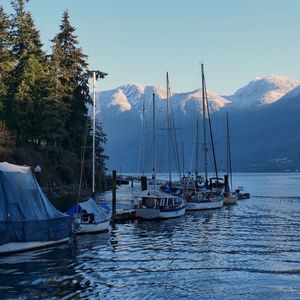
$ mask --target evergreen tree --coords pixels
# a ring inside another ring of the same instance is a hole
[[[4,113],[4,103],[5,99],[3,98],[8,94],[9,75],[12,70],[14,66],[14,63],[11,48],[11,37],[10,33],[11,27],[11,22],[5,12],[2,6],[0,6],[0,119],[3,120],[5,119]]]
[[[14,113],[18,116],[17,125],[17,131],[19,135],[19,143],[32,143],[39,146],[43,140],[47,144],[47,128],[45,128],[45,121],[47,121],[46,114],[46,100],[49,94],[48,85],[48,71],[43,64],[42,65],[34,55],[30,55],[24,63],[22,78],[14,95],[15,103],[15,108]]]
[[[89,118],[87,114],[87,105],[91,100],[88,82],[86,56],[78,46],[77,38],[74,34],[75,29],[70,25],[68,11],[64,12],[59,32],[53,39],[52,55],[48,58],[43,50],[39,32],[34,24],[31,14],[25,10],[26,0],[11,0],[14,11],[10,20],[0,6],[0,154],[17,152],[18,148],[22,148],[19,153],[41,157],[34,149],[46,155],[46,161],[50,164],[53,174],[65,181],[72,182],[76,179],[79,168],[79,160],[82,143],[85,133],[91,140],[91,134],[86,125]],[[96,139],[97,148],[96,165],[98,175],[104,174],[104,162],[106,158],[103,154],[103,149],[106,139],[101,126],[97,124]],[[24,145],[29,149],[23,149]]]
[[[64,127],[67,134],[64,138],[63,143],[64,148],[66,148],[75,153],[80,154],[80,148],[82,137],[84,136],[86,115],[87,115],[87,108],[86,104],[90,101],[88,82],[88,79],[84,76],[87,67],[86,56],[78,45],[77,36],[74,35],[75,28],[70,24],[68,11],[64,11],[62,19],[62,22],[60,26],[60,32],[53,38],[53,50],[51,60],[52,60],[53,74],[57,75],[54,80],[56,97],[62,104],[63,109],[61,113],[64,117],[65,123]]]
[[[59,69],[58,63],[56,60],[51,62],[50,67],[49,81],[50,85],[48,98],[46,99],[44,115],[44,123],[43,121],[45,132],[47,133],[46,138],[54,159],[57,158],[57,154],[63,147],[63,143],[68,135],[66,128],[66,120],[68,116],[70,109],[70,105],[62,100],[65,92],[60,82],[60,78]],[[49,58],[52,60],[52,57]]]
[[[103,127],[101,123],[99,123],[96,119],[95,143],[96,145],[95,154],[96,152],[96,172],[98,180],[96,182],[101,189],[103,189],[105,184],[105,178],[104,180],[106,168],[105,167],[105,162],[108,158],[109,157],[104,154],[104,144],[105,146],[107,140],[107,136],[103,131]]]
[[[43,50],[39,32],[33,22],[31,14],[25,10],[25,0],[13,0],[12,5],[15,11],[12,21],[12,40],[13,44],[12,51],[16,62],[16,66],[11,73],[10,85],[6,100],[6,109],[7,123],[10,129],[16,133],[17,137],[17,144],[23,145],[29,142],[40,143],[43,135],[41,123],[42,125],[45,98],[47,98],[49,91],[48,82],[49,72],[49,68],[46,56]]]
[[[104,153],[104,146],[107,140],[107,135],[103,132],[103,128],[101,123],[96,119],[95,136],[95,171],[96,187],[102,189],[104,184],[105,166],[105,161],[109,158]],[[88,175],[88,181],[90,181],[92,177],[91,175],[92,169],[92,135],[93,131],[92,126],[92,120],[88,118],[88,133],[87,140],[82,147],[85,147],[85,158],[86,172]]]
[[[13,44],[13,51],[19,63],[19,68],[23,67],[22,66],[22,62],[26,61],[29,56],[33,55],[38,58],[40,62],[45,62],[46,57],[42,49],[42,44],[40,40],[40,35],[38,30],[34,25],[31,13],[25,10],[25,0],[13,0],[12,5],[16,13],[13,16],[12,24]]]
[[[96,165],[98,169],[104,168],[103,169],[103,174],[104,172],[105,164],[105,160],[109,158],[105,155],[104,154],[104,146],[106,143],[107,139],[107,135],[103,132],[103,128],[101,123],[97,120],[96,121],[95,139],[96,157]]]

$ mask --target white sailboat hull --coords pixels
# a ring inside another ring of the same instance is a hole
[[[190,201],[186,203],[186,209],[189,210],[200,210],[215,209],[223,207],[223,197],[218,197],[216,198],[215,198],[211,201],[204,201],[194,202]]]
[[[172,211],[160,211],[160,218],[163,219],[173,218],[183,216],[185,214],[186,208],[185,206],[182,207],[176,210]]]
[[[108,219],[107,221],[96,224],[93,223],[89,224],[80,223],[79,227],[77,228],[76,229],[75,234],[76,234],[95,233],[107,231],[109,228],[110,222]]]
[[[139,208],[141,209],[136,209],[136,216],[141,218],[144,219],[158,219],[160,215],[160,211],[157,207],[157,209],[153,208]]]
[[[5,244],[0,246],[0,255],[6,255],[21,252],[23,252],[35,250],[41,248],[48,247],[59,244],[63,243],[67,243],[69,241],[69,237],[63,239],[54,241],[49,241],[41,242],[37,241],[31,242],[13,242]]]
[[[82,212],[77,213],[73,214],[73,234],[95,233],[100,232],[107,231],[109,228],[111,217],[110,210],[104,208],[98,204],[94,200],[90,198],[89,200],[79,203]]]
[[[233,204],[237,203],[238,199],[238,196],[234,195],[230,195],[226,197],[224,197],[224,205]]]
[[[144,219],[166,219],[179,217],[184,215],[185,213],[186,207],[184,206],[175,210],[167,210],[169,211],[158,209],[160,208],[140,208],[136,209],[136,215],[141,218]]]

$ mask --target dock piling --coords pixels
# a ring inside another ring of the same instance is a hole
[[[141,176],[141,189],[142,191],[147,190],[147,177],[145,176]]]
[[[113,170],[112,173],[112,219],[114,219],[116,215],[116,170]]]

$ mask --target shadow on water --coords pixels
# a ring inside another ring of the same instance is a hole
[[[6,271],[6,277],[1,277],[0,284],[0,295],[1,299],[15,299],[20,295],[29,299],[34,298],[50,297],[56,295],[62,296],[64,291],[63,286],[68,285],[72,289],[72,284],[75,273],[72,264],[73,256],[73,252],[69,245],[65,245],[55,248],[50,248],[1,258],[0,262],[1,266],[0,272],[4,275]]]
[[[68,295],[70,297],[83,290],[89,286],[89,282],[86,278],[84,272],[78,272],[76,266],[85,253],[91,253],[109,241],[109,233],[81,236],[75,237],[72,244],[64,244],[57,247],[51,247],[9,256],[0,257],[0,299],[14,299],[18,298],[22,295],[21,299],[61,298]]]

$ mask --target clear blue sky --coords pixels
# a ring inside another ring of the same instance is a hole
[[[205,65],[207,88],[222,95],[228,95],[257,76],[282,75],[300,80],[300,0],[131,0],[30,0],[26,7],[32,13],[36,26],[40,31],[45,50],[51,51],[49,42],[59,30],[63,10],[69,10],[71,24],[76,28],[76,33],[84,53],[88,55],[91,69],[100,69],[109,73],[108,77],[101,82],[101,89],[109,89],[128,83],[135,82],[154,85],[165,86],[165,72],[169,71],[172,90],[176,92],[190,91],[200,86],[200,73],[199,62],[203,61]],[[10,0],[0,0],[0,3],[9,14],[11,11]]]

